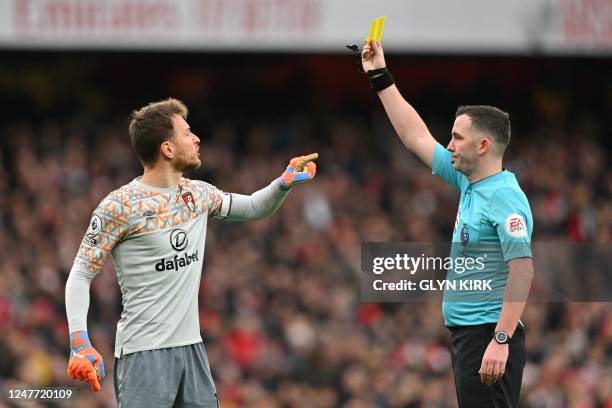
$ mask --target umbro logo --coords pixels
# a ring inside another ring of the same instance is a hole
[[[144,215],[142,216],[147,217],[151,217],[157,214],[157,212],[152,210],[148,210],[142,214]]]

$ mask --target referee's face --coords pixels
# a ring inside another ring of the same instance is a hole
[[[467,175],[473,173],[478,164],[478,140],[477,133],[471,128],[471,118],[467,115],[463,114],[456,118],[453,127],[451,140],[446,149],[451,152],[451,161],[455,169]]]

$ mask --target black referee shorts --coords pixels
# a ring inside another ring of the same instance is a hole
[[[519,324],[509,343],[509,354],[504,376],[491,386],[484,385],[481,381],[479,371],[486,348],[492,339],[496,324],[484,324],[472,326],[449,327],[451,334],[451,347],[452,363],[458,401],[460,408],[518,408],[523,370],[525,363],[525,335],[523,327]]]

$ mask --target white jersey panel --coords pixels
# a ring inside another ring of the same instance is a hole
[[[115,352],[116,356],[140,351],[192,344],[201,341],[199,322],[198,297],[204,252],[206,229],[206,212],[196,219],[169,229],[157,232],[149,233],[128,239],[112,251],[122,295],[124,309],[117,327]]]

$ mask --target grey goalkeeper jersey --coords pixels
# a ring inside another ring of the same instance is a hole
[[[165,189],[153,188],[135,180],[109,194],[95,210],[75,260],[71,274],[93,276],[99,272],[106,256],[111,253],[122,295],[123,311],[116,331],[115,357],[134,352],[193,344],[201,341],[198,307],[198,297],[204,252],[207,220],[210,216],[224,218],[231,212],[240,214],[234,218],[240,220],[263,218],[276,210],[288,194],[271,185],[250,196],[224,193],[208,183],[182,178],[177,187]]]

